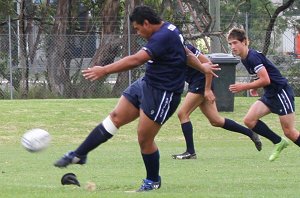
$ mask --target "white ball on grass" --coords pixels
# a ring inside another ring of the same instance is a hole
[[[32,129],[24,133],[21,140],[21,143],[25,149],[31,152],[37,152],[45,149],[49,146],[51,139],[51,138],[50,134],[46,131],[42,129],[38,128],[34,128],[36,129]]]

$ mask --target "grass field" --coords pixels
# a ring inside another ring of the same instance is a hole
[[[294,198],[299,197],[300,191],[299,185],[300,181],[299,148],[291,143],[276,162],[269,162],[268,158],[273,148],[271,142],[262,137],[263,147],[261,152],[256,151],[254,145],[248,137],[226,131],[222,129],[212,127],[198,109],[192,116],[195,134],[195,143],[198,156],[197,160],[180,161],[171,159],[171,154],[183,152],[186,147],[176,114],[166,123],[158,135],[156,140],[160,149],[161,161],[160,174],[162,178],[162,186],[159,190],[147,193],[129,193],[125,191],[136,190],[145,176],[145,171],[137,142],[136,129],[137,121],[122,127],[117,136],[90,153],[87,165],[82,166],[74,165],[64,169],[55,168],[52,164],[67,151],[75,149],[82,141],[94,126],[101,122],[115,105],[117,101],[116,99],[82,99],[80,100],[0,100],[1,111],[0,130],[0,197],[10,198],[25,197],[31,198],[35,197],[39,198],[90,197],[197,197],[209,198],[246,197],[260,198],[283,197]],[[21,147],[20,138],[25,131],[32,128],[42,128],[49,131],[52,136],[52,142],[48,149],[39,153],[30,153]],[[221,112],[222,115],[242,123],[242,119],[248,108],[257,98],[237,98],[235,100],[235,112]],[[81,183],[81,187],[61,185],[60,180],[64,173],[74,172]],[[270,115],[263,119],[272,129],[283,135],[276,115]],[[97,186],[96,190],[92,192],[85,190],[84,186],[89,181],[95,182]],[[296,126],[300,129],[300,116],[297,116]],[[296,111],[300,106],[300,99],[296,98]]]

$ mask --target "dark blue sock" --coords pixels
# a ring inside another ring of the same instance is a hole
[[[246,135],[251,138],[253,133],[252,132],[251,130],[239,124],[232,120],[225,118],[225,122],[223,127],[221,127],[227,130],[239,133]]]
[[[300,147],[300,135],[298,138],[294,143]]]
[[[181,125],[182,131],[184,135],[186,143],[187,151],[188,152],[191,154],[194,154],[195,153],[193,137],[193,127],[191,122],[190,121],[182,124]]]
[[[155,182],[159,181],[159,160],[160,156],[159,154],[159,150],[158,150],[151,154],[143,154],[142,152],[142,155],[146,170],[147,174],[147,179],[148,179]]]
[[[105,142],[113,136],[114,135],[112,135],[106,131],[101,122],[101,124],[100,124],[92,130],[92,131],[87,137],[81,145],[75,151],[75,152],[78,156],[82,156],[86,155],[92,150],[99,146],[101,144]]]
[[[274,144],[276,144],[280,142],[281,141],[281,137],[272,131],[265,123],[260,120],[258,120],[257,124],[255,126],[252,130],[258,134],[270,140]]]

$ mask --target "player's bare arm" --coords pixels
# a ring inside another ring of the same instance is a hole
[[[89,80],[93,81],[103,77],[104,76],[109,74],[116,73],[129,70],[141,65],[150,60],[150,56],[143,50],[139,50],[136,54],[129,56],[127,56],[111,64],[103,66],[96,66],[89,68],[83,70],[82,72],[84,77]]]
[[[251,89],[255,89],[259,88],[264,87],[270,84],[270,79],[266,69],[264,68],[266,67],[262,67],[258,73],[257,72],[258,79],[254,81],[247,83],[239,83],[233,84],[229,86],[229,90],[233,93],[236,93],[242,91]]]
[[[206,100],[211,102],[212,104],[215,100],[215,96],[212,90],[211,89],[212,84],[213,76],[212,74],[205,74],[205,87],[204,96]],[[198,57],[199,61],[202,63],[207,63],[211,62],[205,55],[201,54]]]
[[[187,48],[185,48],[187,56],[187,65],[193,67],[195,69],[196,69],[205,74],[210,74],[216,77],[219,77],[213,72],[216,70],[222,70],[220,69],[218,64],[213,64],[210,62],[205,63],[201,63],[197,57],[195,56],[193,52],[192,52]]]

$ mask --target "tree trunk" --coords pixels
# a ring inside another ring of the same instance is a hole
[[[103,26],[102,31],[99,36],[100,36],[100,41],[99,46],[94,55],[91,62],[90,66],[98,65],[103,66],[114,62],[115,58],[118,54],[119,49],[120,45],[120,39],[118,38],[119,30],[118,18],[118,14],[120,10],[120,4],[119,0],[106,0],[101,13],[101,17],[103,20]],[[91,84],[85,81],[82,92],[96,93],[99,92],[99,86],[101,86],[105,80],[105,78],[101,79],[101,80]]]
[[[293,4],[295,0],[289,0],[281,6],[280,6],[276,9],[274,13],[271,17],[266,32],[264,45],[262,53],[265,55],[268,53],[269,45],[270,47],[271,34],[273,30],[276,20],[279,14],[288,8]]]
[[[29,87],[29,62],[28,58],[29,58],[28,54],[29,54],[27,49],[28,42],[28,38],[27,40],[28,33],[25,29],[30,30],[32,29],[32,24],[31,22],[26,20],[25,18],[26,14],[26,0],[22,0],[20,4],[20,14],[19,19],[20,17],[19,28],[19,33],[20,31],[19,37],[20,45],[19,49],[20,51],[18,59],[19,59],[19,66],[21,69],[21,77],[20,86],[19,90],[21,98],[25,98],[24,99],[28,97]]]
[[[130,0],[126,0],[125,3],[125,13],[123,27],[123,39],[122,46],[123,44],[122,53],[122,57],[129,55],[129,51],[128,38],[129,35],[130,36],[130,44],[131,49],[130,50],[130,54],[136,53],[137,49],[136,37],[131,35],[135,33],[132,27],[128,22],[129,16],[132,11],[136,5],[138,5],[142,2],[139,0],[133,0],[135,1]],[[133,78],[139,70],[139,68],[138,68],[131,70],[131,79],[129,79],[129,71],[127,71],[119,73],[115,84],[112,91],[112,96],[120,96],[123,90],[131,83],[137,79]],[[128,36],[128,25],[130,29],[130,35],[129,34]],[[131,80],[131,82],[128,81]]]
[[[69,76],[65,72],[66,65],[65,60],[67,37],[66,38],[67,23],[68,15],[72,0],[66,0],[64,1],[58,1],[58,6],[55,19],[54,26],[52,32],[53,37],[50,37],[48,46],[47,51],[47,70],[49,86],[51,91],[55,94],[61,96],[65,95],[66,90],[70,89],[71,85]]]

